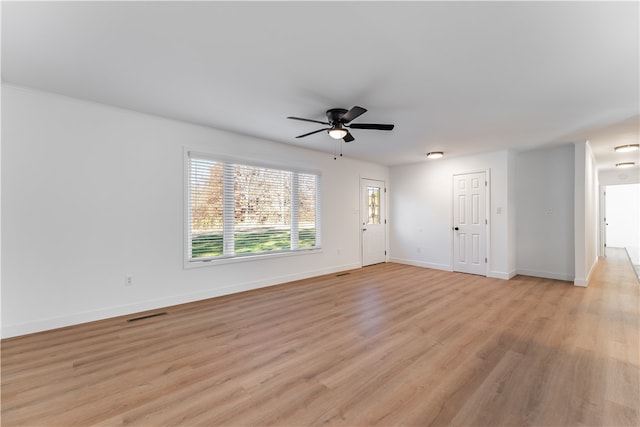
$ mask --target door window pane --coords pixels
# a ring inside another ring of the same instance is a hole
[[[375,187],[367,186],[368,194],[368,211],[367,224],[380,224],[380,187]]]

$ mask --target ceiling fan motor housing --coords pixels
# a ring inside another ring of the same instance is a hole
[[[340,108],[334,108],[336,109],[331,109],[327,110],[326,114],[329,122],[331,125],[335,125],[340,123],[341,118],[346,114],[348,110]]]

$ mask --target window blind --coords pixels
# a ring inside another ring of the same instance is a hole
[[[316,248],[320,247],[319,218],[319,174],[280,169],[267,166],[251,165],[233,161],[210,159],[189,153],[188,165],[188,229],[187,244],[189,261],[197,261],[260,254],[284,252]]]

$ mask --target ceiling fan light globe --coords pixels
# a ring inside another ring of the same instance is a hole
[[[334,139],[343,139],[347,134],[347,130],[343,128],[335,128],[333,129],[329,129],[328,132],[329,136]]]

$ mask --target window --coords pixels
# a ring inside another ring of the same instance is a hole
[[[193,153],[188,153],[187,200],[187,257],[190,262],[316,249],[320,247],[319,206],[319,195],[320,178],[318,174],[213,158]]]
[[[380,187],[367,186],[367,191],[368,193],[367,197],[368,213],[367,220],[367,224],[380,224]]]

